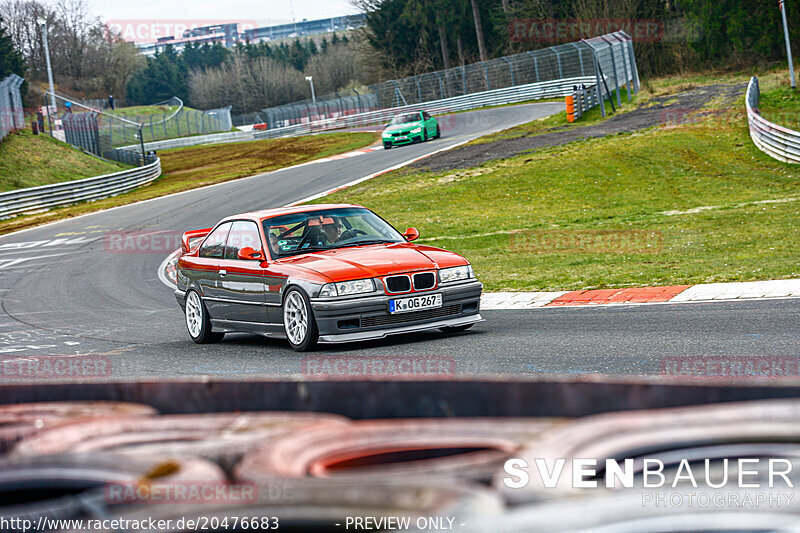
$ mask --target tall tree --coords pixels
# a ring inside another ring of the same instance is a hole
[[[476,0],[471,0],[471,3],[475,26],[476,37],[478,45],[480,60],[485,61],[488,59],[484,37],[480,11]]]

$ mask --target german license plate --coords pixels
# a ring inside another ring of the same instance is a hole
[[[405,135],[401,135],[403,136],[398,136],[394,139],[399,140],[406,140],[409,138]]]
[[[393,314],[436,308],[442,307],[442,293],[393,300],[389,300],[389,312]]]

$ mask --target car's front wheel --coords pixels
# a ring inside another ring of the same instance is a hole
[[[441,137],[440,129],[438,123],[436,126],[435,136],[434,134],[434,139],[437,139]]]
[[[384,149],[388,150],[392,148],[392,144],[390,143],[384,143]]]
[[[316,345],[319,335],[308,298],[300,290],[293,288],[288,291],[284,299],[283,308],[283,323],[288,342],[295,351],[306,351],[311,349]]]
[[[187,292],[185,308],[185,315],[187,328],[191,338],[196,343],[201,344],[220,342],[224,336],[224,332],[213,332],[211,326],[210,319],[206,308],[197,292],[191,290]]]

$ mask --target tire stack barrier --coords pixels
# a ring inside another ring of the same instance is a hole
[[[300,478],[308,476],[335,479],[368,480],[421,478],[425,479],[465,477],[478,482],[487,482],[506,459],[560,421],[551,419],[522,420],[518,419],[417,419],[413,420],[357,421],[338,427],[320,427],[306,431],[291,433],[271,444],[254,450],[245,456],[234,471],[234,476],[241,480],[263,482],[280,478]]]
[[[800,519],[800,504],[740,508],[688,505],[661,507],[643,505],[642,496],[650,491],[670,497],[704,492],[685,482],[655,490],[642,488],[643,458],[662,459],[667,479],[672,479],[686,458],[700,483],[706,479],[697,464],[708,458],[716,461],[707,479],[716,482],[727,471],[729,483],[721,489],[742,499],[753,492],[737,486],[737,458],[783,458],[795,465],[789,478],[800,487],[800,399],[774,399],[651,410],[623,411],[572,418],[440,418],[351,420],[338,415],[308,412],[254,412],[156,416],[151,408],[135,404],[77,403],[4,406],[0,412],[13,427],[41,426],[23,435],[0,464],[0,517],[64,518],[100,516],[133,520],[204,517],[210,520],[278,516],[281,530],[343,529],[344,517],[456,517],[459,532],[598,531],[597,526],[640,533],[686,530],[740,531],[745,530],[795,531]],[[256,488],[254,497],[245,501],[174,502],[170,505],[109,501],[104,496],[105,483],[148,482],[187,483],[207,482]],[[543,488],[542,477],[533,472],[526,488],[510,489],[503,483],[505,462],[508,457],[522,458],[531,466],[540,458],[549,468],[562,457],[566,464],[554,488]],[[634,488],[605,487],[603,466],[607,458],[616,461],[629,458],[634,462]],[[571,458],[597,459],[596,488],[574,490]],[[750,482],[760,482],[765,496],[779,498],[786,489],[768,487],[765,471]],[[730,458],[725,472],[721,459]]]
[[[12,449],[10,456],[19,457],[66,453],[113,452],[136,458],[158,455],[185,456],[196,456],[216,463],[228,472],[244,453],[260,444],[267,444],[288,433],[310,430],[316,427],[335,427],[345,425],[347,419],[334,415],[307,413],[218,413],[198,415],[164,415],[156,418],[120,417],[77,422],[41,432],[23,440]]]
[[[0,405],[0,455],[7,452],[15,443],[38,432],[79,420],[93,420],[116,416],[154,416],[158,414],[155,409],[147,405],[124,402],[111,402],[98,401],[94,402],[52,402]]]
[[[14,519],[28,519],[36,522],[41,515],[53,519],[69,519],[88,516],[105,512],[104,487],[110,483],[137,483],[148,479],[168,483],[201,479],[209,481],[225,481],[225,475],[215,464],[196,458],[124,458],[114,454],[92,453],[28,457],[0,460],[0,519],[8,528],[3,531],[23,531],[16,528]]]

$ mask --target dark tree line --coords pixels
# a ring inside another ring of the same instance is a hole
[[[297,71],[296,79],[316,57],[325,55],[332,48],[349,42],[346,36],[340,37],[334,33],[330,41],[325,37],[318,43],[312,39],[287,41],[276,43],[263,42],[255,44],[241,43],[229,49],[219,43],[209,44],[190,44],[179,52],[170,47],[148,59],[145,68],[137,72],[128,83],[128,99],[131,104],[147,104],[166,100],[174,95],[193,105],[204,106],[224,106],[232,103],[239,113],[251,106],[242,106],[240,102],[224,102],[218,99],[225,96],[227,92],[202,90],[198,87],[192,88],[192,79],[198,84],[202,80],[221,79],[213,73],[226,72],[225,76],[234,75],[240,70],[245,61],[249,69],[260,57],[280,66],[281,77],[287,77],[287,69]],[[227,77],[231,84],[244,82]],[[287,96],[300,92],[288,91]],[[262,107],[266,107],[266,102],[261,102]],[[209,97],[212,93],[220,97]]]
[[[367,12],[366,40],[375,52],[375,64],[390,76],[409,75],[554,45],[596,35],[598,30],[626,29],[633,34],[640,73],[646,76],[714,66],[741,66],[763,61],[786,60],[778,1],[772,0],[534,0],[353,0],[354,4]],[[787,7],[793,41],[800,39],[800,4]],[[547,23],[560,23],[564,33],[542,31]],[[587,31],[572,33],[581,27]]]

